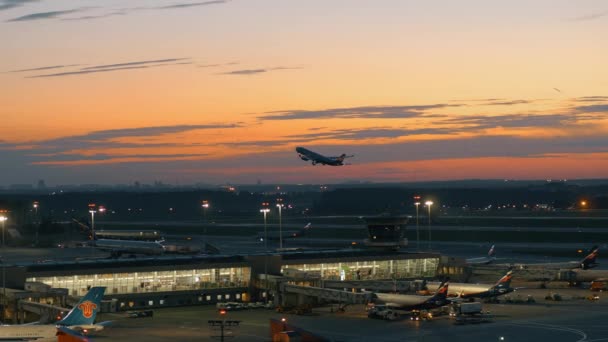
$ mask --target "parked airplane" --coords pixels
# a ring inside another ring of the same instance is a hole
[[[57,341],[56,335],[59,328],[63,327],[75,331],[84,331],[83,327],[94,327],[95,331],[99,331],[103,329],[103,324],[94,324],[95,317],[100,308],[103,295],[105,291],[105,287],[92,287],[89,291],[68,313],[63,319],[54,324],[38,325],[4,325],[0,326],[0,341],[36,341],[40,342],[49,341]]]
[[[133,255],[137,254],[150,255],[159,255],[164,253],[165,248],[161,243],[154,241],[121,240],[105,239],[96,239],[89,242],[89,246],[105,251],[109,251],[112,257],[119,257],[123,254]]]
[[[94,323],[98,311],[99,311],[106,287],[92,287],[89,291],[68,313],[64,318],[56,323],[57,326],[64,326],[71,330],[85,334],[102,331],[105,327],[109,325],[110,321]]]
[[[487,256],[483,257],[470,258],[466,259],[467,264],[472,265],[490,264],[491,263],[496,260],[495,253],[495,247],[493,244],[487,254]]]
[[[544,268],[567,269],[565,268],[574,269],[578,269],[587,270],[598,266],[600,264],[596,262],[599,254],[599,246],[596,245],[591,248],[586,256],[582,260],[578,261],[563,262],[551,263],[539,263],[517,264],[512,264],[508,266],[517,269],[521,269],[536,268],[540,267]]]
[[[435,294],[430,296],[411,295],[376,293],[371,294],[371,302],[375,304],[384,304],[394,309],[403,310],[412,310],[431,309],[443,306],[449,304],[450,302],[447,298],[448,288],[449,282],[446,281],[441,284]]]
[[[454,283],[450,284],[448,295],[450,297],[457,297],[465,299],[472,298],[492,298],[512,292],[516,289],[510,286],[512,278],[512,271],[508,271],[495,285],[482,284]],[[432,286],[437,283],[429,282],[428,281],[427,286]]]
[[[311,161],[313,166],[314,165],[318,164],[336,166],[340,166],[344,165],[344,159],[353,157],[354,155],[347,156],[346,153],[336,157],[327,157],[302,147],[296,147],[296,151],[301,159],[305,161]]]
[[[282,234],[282,239],[298,238],[308,234],[311,228],[311,223],[307,223],[302,229],[296,230],[283,230],[282,233],[277,231],[267,232],[267,237],[269,241],[274,240],[279,240]],[[262,242],[264,238],[264,232],[258,232],[257,238]]]

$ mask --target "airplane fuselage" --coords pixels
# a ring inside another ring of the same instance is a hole
[[[14,325],[4,326],[0,326],[0,341],[29,341],[46,342],[57,341],[56,332],[57,334],[57,329],[55,325]]]
[[[393,308],[403,310],[407,310],[430,309],[438,307],[446,304],[445,302],[440,300],[436,301],[429,301],[434,297],[432,296],[404,295],[398,294],[376,293],[374,300],[373,299],[374,304],[384,304]]]

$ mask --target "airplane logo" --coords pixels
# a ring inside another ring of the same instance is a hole
[[[340,166],[345,165],[344,160],[347,158],[353,157],[353,155],[348,156],[345,154],[335,157],[328,157],[312,151],[307,149],[303,147],[296,147],[296,151],[298,154],[299,158],[305,161],[311,161],[312,165],[321,164],[321,165]]]
[[[97,304],[96,304],[91,301],[86,301],[77,306],[82,312],[83,316],[86,318],[90,318],[92,317],[94,312],[97,308]]]

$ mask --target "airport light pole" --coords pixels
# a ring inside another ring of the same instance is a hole
[[[38,201],[34,201],[33,203],[33,207],[35,212],[34,219],[34,223],[36,227],[35,234],[35,239],[34,243],[36,247],[37,246],[39,241],[39,227],[40,225],[38,221],[38,211],[39,203]]]
[[[431,236],[431,207],[433,204],[433,202],[431,201],[426,201],[425,204],[428,208],[428,235],[429,239],[428,244],[428,249],[431,250],[432,237]]]
[[[283,204],[281,203],[279,203],[275,205],[278,207],[279,211],[279,248],[283,248],[282,229],[282,210]]]
[[[89,211],[89,212],[91,215],[91,234],[92,240],[95,240],[95,227],[94,216],[97,210],[96,209],[96,205],[95,203],[91,203],[88,205]]]
[[[414,204],[416,208],[416,228],[417,246],[417,250],[421,249],[420,248],[420,244],[419,225],[419,206],[421,203],[417,201]]]
[[[6,299],[6,284],[5,277],[6,279],[5,265],[5,261],[3,257],[0,261],[1,263],[2,261],[2,285],[3,289],[2,310],[2,322],[4,323],[5,319],[6,307],[7,300]],[[9,219],[5,216],[0,214],[0,221],[2,224],[2,249],[4,255],[5,253],[5,222]]]
[[[203,233],[206,243],[207,237],[207,210],[209,207],[209,203],[207,200],[203,200],[201,206],[201,207],[203,211]]]
[[[271,209],[267,208],[268,203],[263,203],[264,208],[259,210],[263,213],[264,221],[264,241],[265,247],[264,266],[265,292],[266,294],[265,299],[267,303],[268,301],[268,280],[267,276],[268,272],[268,249],[267,226],[267,213],[271,211],[269,210]]]

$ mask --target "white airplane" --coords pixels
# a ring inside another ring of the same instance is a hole
[[[112,257],[119,257],[123,254],[127,254],[131,255],[135,254],[152,255],[159,255],[164,253],[165,247],[160,242],[154,241],[121,240],[107,239],[97,239],[89,242],[89,246],[102,250],[110,252]]]
[[[36,341],[40,342],[51,341],[57,341],[57,337],[58,329],[68,333],[71,331],[87,333],[91,331],[101,331],[109,322],[94,324],[97,312],[100,310],[101,302],[105,291],[105,287],[93,287],[89,291],[68,313],[63,319],[54,324],[38,325],[4,325],[0,326],[0,341]]]
[[[319,164],[323,165],[338,166],[346,165],[344,163],[344,159],[354,157],[354,155],[347,156],[346,153],[336,157],[330,157],[324,156],[320,154],[307,149],[303,147],[296,147],[296,151],[301,159],[305,161],[311,161],[313,165]]]
[[[567,269],[578,269],[587,270],[598,266],[597,259],[599,252],[599,246],[596,245],[591,248],[586,256],[582,260],[578,261],[563,262],[547,263],[531,263],[521,264],[517,263],[507,265],[510,267],[516,269],[543,268],[558,269],[558,268]]]
[[[495,261],[496,260],[495,253],[495,245],[492,245],[487,254],[487,256],[483,257],[470,258],[466,259],[467,264],[472,265],[476,265],[489,264]]]
[[[510,286],[512,278],[512,271],[508,271],[503,277],[501,277],[497,283],[493,285],[483,284],[457,283],[451,283],[449,287],[448,297],[458,297],[463,299],[474,298],[492,298],[512,292],[517,289]],[[437,283],[431,282],[427,282],[427,286],[433,286]]]
[[[385,293],[372,293],[371,298],[371,302],[375,304],[383,304],[394,309],[405,310],[412,310],[431,309],[443,306],[448,304],[451,302],[447,299],[448,287],[448,281],[441,283],[437,291],[434,295],[427,296],[415,295],[389,294]]]

